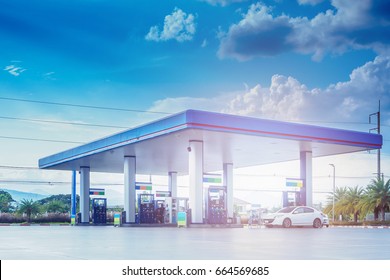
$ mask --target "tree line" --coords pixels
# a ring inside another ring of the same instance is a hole
[[[390,179],[386,181],[380,178],[372,179],[370,184],[365,188],[359,186],[351,187],[337,187],[332,195],[328,197],[328,203],[323,211],[331,217],[333,210],[333,194],[334,196],[334,211],[335,217],[343,216],[343,220],[352,220],[356,222],[364,220],[367,214],[374,214],[374,219],[380,221],[385,221],[385,213],[390,211]],[[0,213],[21,214],[25,214],[29,223],[32,216],[44,213],[53,213],[58,214],[70,212],[71,198],[70,194],[53,195],[49,197],[35,201],[28,199],[24,199],[17,203],[8,192],[0,189]],[[79,196],[77,196],[77,201],[76,205],[79,205]]]
[[[6,213],[19,215],[25,214],[27,217],[27,222],[30,222],[32,216],[44,213],[53,213],[57,214],[68,213],[70,212],[71,199],[71,195],[59,194],[61,195],[53,195],[49,197],[35,201],[31,199],[23,199],[18,203],[12,198],[11,194],[3,190],[0,190],[0,213]],[[77,196],[77,202],[79,201],[79,196]],[[78,205],[80,203],[75,203]]]
[[[353,220],[356,224],[356,222],[364,220],[367,214],[374,214],[374,219],[380,221],[385,221],[385,213],[390,211],[390,179],[386,181],[384,179],[376,178],[371,181],[365,188],[359,186],[351,187],[337,187],[332,195],[328,197],[328,202],[324,212],[331,216],[333,209],[333,195],[335,201],[334,206],[334,211],[335,217],[342,216],[344,220]]]

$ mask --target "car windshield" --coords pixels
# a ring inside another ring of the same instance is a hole
[[[289,213],[293,211],[296,207],[285,207],[287,208],[283,208],[276,212],[279,213]]]

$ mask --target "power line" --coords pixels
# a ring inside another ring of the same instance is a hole
[[[290,120],[284,120],[288,122],[306,123],[314,123],[331,124],[348,124],[365,125],[369,125],[369,123],[367,122],[357,122],[349,121],[351,122],[343,121],[327,121],[309,120],[300,120],[296,121]]]
[[[41,169],[37,167],[20,166],[0,165],[0,169],[10,169],[31,170],[37,170],[45,172],[48,171],[54,171],[52,170]],[[270,175],[242,174],[236,174],[235,176],[266,177],[283,178],[287,177],[284,175]],[[370,176],[336,176],[336,178],[343,179],[366,179],[373,178]],[[120,184],[116,183],[110,183],[106,182],[108,183],[94,183],[98,185],[100,184],[103,185],[123,185],[123,183]],[[313,178],[328,178],[331,176],[313,176]],[[16,181],[19,182],[29,182],[42,183],[42,181]],[[71,182],[56,182],[58,183],[59,183],[67,184]],[[52,182],[46,181],[43,183],[56,183]],[[9,182],[16,182],[14,181],[6,181]],[[389,177],[390,179],[390,176],[386,176],[384,177]],[[0,180],[0,182],[5,182],[3,181]],[[158,185],[161,186],[166,186],[164,185]]]
[[[0,138],[3,139],[21,140],[32,141],[52,142],[55,143],[62,143],[79,144],[85,144],[86,142],[71,141],[61,140],[47,139],[31,138],[17,137],[5,136],[1,136],[0,134]]]
[[[134,109],[118,108],[112,107],[96,106],[88,105],[76,104],[66,103],[54,102],[44,101],[25,99],[14,98],[4,97],[0,97],[0,100],[4,100],[22,102],[34,103],[50,105],[65,106],[71,107],[86,108],[103,110],[122,111],[130,112],[143,113],[161,114],[168,115],[172,113],[167,112],[155,111],[151,111]]]
[[[40,184],[44,185],[49,184],[47,185],[62,184],[71,184],[71,182],[51,181],[42,181],[24,180],[0,180],[0,183],[10,183],[27,184]]]
[[[0,168],[3,169],[14,169],[29,170],[42,170],[37,167],[19,166],[12,166],[4,165],[0,165]]]
[[[70,180],[69,182],[63,181],[48,181],[20,180],[0,180],[0,183],[8,183],[29,184],[50,185],[69,185],[71,184]],[[280,193],[286,191],[285,189],[276,188],[274,189],[253,189],[243,188],[237,187],[239,188],[234,188],[234,191],[249,192],[273,192]],[[123,186],[123,183],[91,183],[91,186]],[[319,193],[328,194],[332,193],[331,191],[319,190],[313,190],[313,193]],[[168,185],[162,184],[154,184],[154,186],[163,187],[168,187]],[[190,187],[188,186],[179,185],[178,188],[184,188],[188,189]]]
[[[25,118],[13,117],[4,116],[0,116],[0,119],[12,120],[30,122],[48,123],[57,124],[71,125],[80,126],[98,127],[111,128],[126,129],[130,129],[133,127],[126,126],[110,125],[104,124],[84,123],[77,122],[63,121],[58,121],[42,119]],[[347,122],[333,122],[336,123],[349,123]],[[389,142],[390,140],[382,140],[385,142]],[[318,122],[316,121],[304,121],[307,122]],[[356,124],[363,124],[365,123],[360,123],[356,122]],[[332,123],[330,122],[322,122],[325,123]],[[354,122],[349,122],[352,123]]]
[[[240,173],[242,174],[234,174],[235,177],[256,177],[260,178],[264,177],[273,178],[290,178],[295,176],[283,174],[246,174]],[[44,170],[37,167],[28,166],[24,166],[4,165],[0,165],[0,169],[17,169],[34,170],[49,171],[53,171],[51,170]],[[373,177],[371,176],[336,176],[336,178],[343,179],[369,179]],[[317,176],[313,176],[313,178],[331,178],[331,176],[329,175],[319,175]],[[390,176],[386,176],[384,177],[388,177]],[[110,183],[105,183],[108,184]]]
[[[36,103],[41,104],[61,106],[75,107],[84,108],[104,110],[121,111],[141,113],[149,113],[156,114],[169,115],[173,112],[154,111],[134,109],[111,107],[98,106],[77,104],[45,101],[37,100],[26,99],[5,97],[0,97],[0,100],[4,100],[20,102]],[[282,120],[287,122],[310,123],[317,123],[340,124],[347,124],[366,125],[370,124],[367,122],[362,122],[332,121],[310,120],[302,120],[298,121],[294,120]],[[86,124],[86,125],[97,126],[105,126],[105,125]],[[41,121],[50,122],[52,121],[38,120],[30,120],[33,121]],[[390,125],[382,125],[380,126],[390,127]],[[77,125],[82,125],[84,124],[70,123]],[[108,127],[118,127],[116,126],[106,126]],[[117,128],[128,128],[126,127],[119,127]],[[1,118],[8,118],[6,117],[0,117]],[[17,119],[16,117],[12,119]],[[61,121],[57,123],[62,123]]]
[[[270,175],[264,174],[235,174],[234,176],[240,177],[238,176],[249,177],[259,177],[280,178],[291,178],[295,176],[280,174],[268,174]],[[343,179],[368,179],[373,177],[371,176],[336,176],[336,178]],[[326,178],[331,178],[331,176],[329,175],[319,175],[317,176],[313,176],[313,178],[319,178],[317,179]]]
[[[94,124],[88,123],[80,123],[74,122],[58,121],[48,120],[38,119],[20,118],[12,117],[0,116],[0,119],[15,120],[19,121],[36,122],[46,123],[61,124],[71,125],[84,126],[101,127],[112,128],[129,129],[130,127],[119,126],[111,125]]]

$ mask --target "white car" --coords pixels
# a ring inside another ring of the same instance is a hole
[[[319,211],[311,207],[305,206],[294,206],[290,207],[283,208],[275,213],[265,214],[262,218],[264,225],[268,227],[277,226],[283,226],[284,228],[288,228],[294,226],[311,226],[315,228],[321,228],[326,220],[326,215]]]
[[[329,220],[328,215],[324,214],[323,225],[323,226],[328,227],[329,227]]]

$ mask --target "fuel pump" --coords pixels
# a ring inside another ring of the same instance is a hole
[[[155,200],[155,222],[160,224],[164,224],[165,222],[165,214],[166,210],[165,205],[165,200]]]
[[[139,220],[139,224],[140,223],[148,224],[155,223],[155,214],[154,195],[152,194],[139,194],[138,199]]]
[[[178,220],[177,221],[177,216],[179,212],[182,212],[187,213],[188,207],[189,209],[188,204],[189,199],[188,198],[180,197],[167,197],[165,200],[165,220],[167,223],[176,224]]]
[[[107,199],[105,198],[94,198],[92,201],[92,222],[95,224],[106,224],[106,220],[107,214],[106,216],[107,208]]]
[[[205,201],[206,203],[206,217],[209,224],[226,224],[227,222],[226,196],[226,191],[225,187],[221,186],[210,186],[207,191],[207,196]]]
[[[172,204],[172,197],[166,197],[165,200],[165,215],[164,219],[165,223],[169,223],[170,224],[174,223],[173,215]]]

